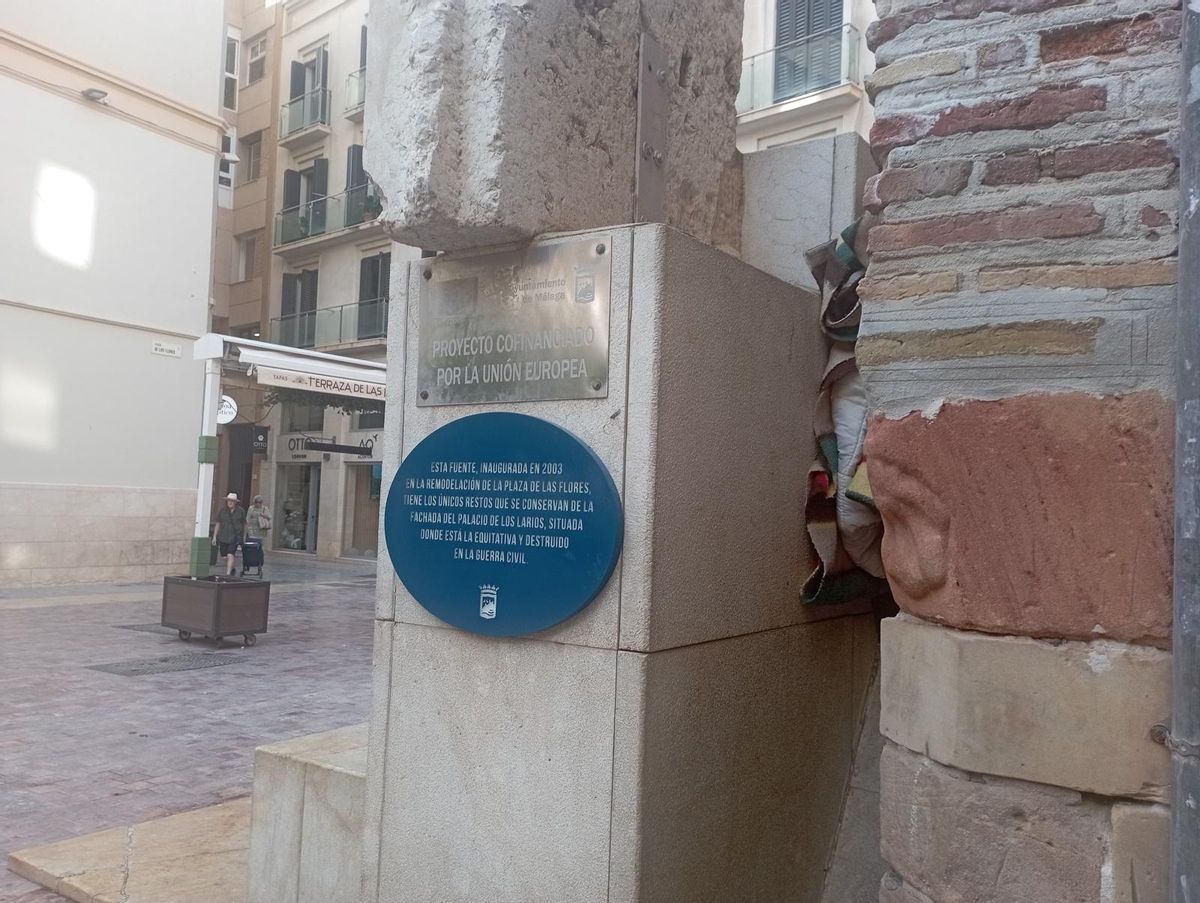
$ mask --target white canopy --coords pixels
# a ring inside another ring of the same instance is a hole
[[[226,345],[237,349],[240,363],[250,365],[259,384],[329,394],[384,400],[387,366],[383,363],[213,334],[208,334],[195,341],[195,355],[196,359],[223,358]]]

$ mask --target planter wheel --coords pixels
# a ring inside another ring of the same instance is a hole
[[[190,631],[180,630],[178,632],[179,639],[185,641],[189,641],[192,635]]]
[[[254,646],[256,643],[256,635],[252,634],[245,634],[244,637],[244,642],[246,646]]]

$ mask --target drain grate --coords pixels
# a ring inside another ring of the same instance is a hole
[[[86,667],[93,670],[124,676],[142,676],[154,674],[211,668],[239,663],[240,659],[232,655],[216,653],[185,653],[181,654],[151,659],[127,661]]]
[[[142,632],[172,635],[176,635],[176,630],[166,627],[157,622],[152,623],[120,625],[114,625],[119,629],[124,629]]]

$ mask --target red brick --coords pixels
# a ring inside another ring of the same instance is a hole
[[[934,20],[966,20],[973,19],[986,12],[1001,12],[1016,15],[1040,12],[1053,8],[1078,5],[1085,0],[945,0],[941,2],[877,20],[868,27],[866,36],[869,49],[873,51],[916,25],[926,24]]]
[[[1152,206],[1148,205],[1141,210],[1140,220],[1143,225],[1154,228],[1165,226],[1171,223],[1171,218],[1169,214]]]
[[[1018,154],[1016,155],[1006,155],[987,161],[982,181],[986,185],[1001,185],[1026,184],[1038,181],[1041,176],[1041,162],[1036,154]]]
[[[1103,110],[1107,103],[1107,89],[1100,86],[1054,86],[1040,88],[1026,94],[1005,100],[988,101],[971,106],[959,105],[937,114],[902,114],[877,118],[871,130],[871,147],[878,160],[897,147],[912,144],[927,136],[946,136],[959,133],[1007,129],[1028,129],[1046,127],[1063,121],[1073,114]]]
[[[1147,12],[1128,18],[1073,24],[1041,32],[1041,60],[1047,63],[1088,57],[1112,55],[1176,41],[1179,35],[1181,19],[1179,12],[1169,11],[1156,16]]]
[[[1104,219],[1089,201],[1051,206],[1012,208],[999,211],[941,216],[904,223],[876,225],[869,234],[870,251],[891,251],[923,246],[940,247],[967,243],[1036,238],[1061,238],[1093,234],[1103,229]]]
[[[1177,157],[1168,142],[1162,139],[1141,139],[1105,144],[1095,144],[1072,148],[1059,149],[1054,152],[1052,168],[1055,178],[1072,178],[1091,173],[1121,171],[1175,164]]]
[[[1026,56],[1026,50],[1024,42],[1017,36],[1013,36],[1001,42],[984,44],[978,48],[976,60],[978,69],[994,69],[1024,63]]]
[[[1104,110],[1107,102],[1107,89],[1099,86],[1042,87],[1028,94],[1007,100],[990,101],[973,106],[959,105],[941,114],[931,130],[931,135],[944,136],[958,133],[1010,129],[1040,128],[1058,123],[1076,113]]]
[[[923,114],[903,114],[876,118],[870,131],[870,144],[872,152],[879,163],[894,148],[915,143],[922,138],[928,136],[936,120],[935,116]]]
[[[1159,393],[1143,392],[1121,397],[1097,397],[1084,393],[1043,394],[944,405],[932,420],[917,413],[898,420],[872,419],[866,445],[872,488],[884,522],[883,559],[893,594],[903,611],[955,627],[1002,634],[1089,639],[1103,638],[1168,647],[1171,628],[1173,405]]]
[[[877,213],[888,203],[954,195],[962,191],[966,186],[972,167],[971,161],[961,160],[946,160],[912,167],[888,169],[868,180],[864,190],[864,206],[869,210]]]

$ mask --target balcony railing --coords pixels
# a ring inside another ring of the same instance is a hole
[[[280,140],[285,139],[314,125],[329,123],[330,93],[329,89],[316,89],[284,103],[281,108],[280,125]]]
[[[300,348],[316,348],[384,338],[387,332],[388,298],[366,300],[331,308],[324,308],[272,319],[270,326],[270,342]]]
[[[736,110],[740,114],[762,109],[784,101],[846,83],[855,83],[861,81],[859,55],[859,33],[852,25],[842,25],[771,49],[744,59]]]
[[[312,200],[298,206],[279,211],[275,216],[274,243],[276,247],[316,236],[332,234],[375,219],[381,211],[382,207],[376,187],[370,183],[349,189],[341,194]]]
[[[365,67],[350,73],[347,78],[346,89],[346,103],[345,112],[350,113],[362,107],[365,101],[366,79]]]

